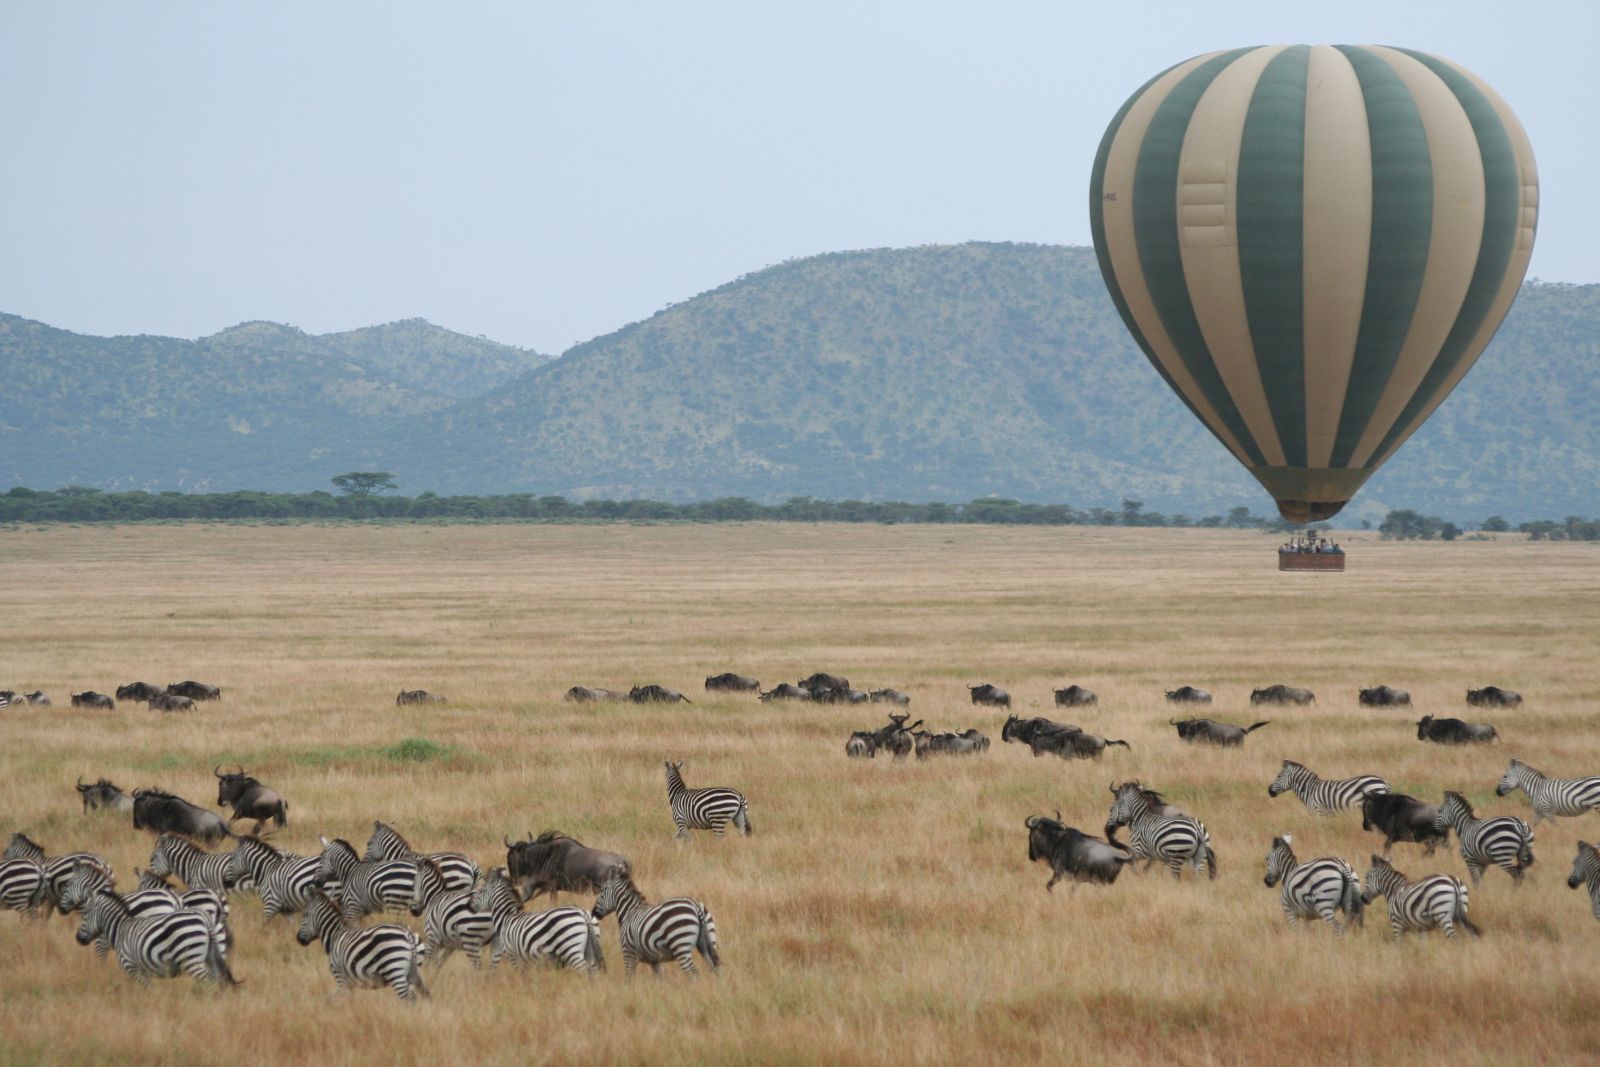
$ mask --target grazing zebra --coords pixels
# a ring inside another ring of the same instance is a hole
[[[1116,828],[1126,825],[1130,828],[1129,849],[1135,859],[1144,858],[1146,871],[1159,858],[1178,879],[1185,864],[1193,865],[1197,873],[1204,867],[1212,880],[1216,877],[1217,863],[1207,830],[1199,820],[1180,814],[1164,814],[1158,809],[1159,795],[1142,787],[1136,780],[1110,787],[1114,798],[1105,828],[1107,840],[1113,840]]]
[[[221,981],[232,987],[237,984],[227,963],[217,922],[201,911],[186,908],[158,914],[134,915],[124,900],[113,891],[102,888],[83,905],[84,918],[75,939],[84,946],[103,936],[113,944],[121,969],[141,984],[147,984],[150,977],[175,977],[180,971],[208,986]]]
[[[1284,760],[1280,772],[1268,789],[1269,796],[1274,798],[1287,791],[1295,793],[1306,809],[1317,815],[1326,815],[1359,805],[1369,794],[1391,792],[1388,783],[1380,777],[1373,775],[1363,775],[1341,780],[1323,779],[1299,762]]]
[[[348,922],[355,922],[368,913],[398,911],[409,907],[415,891],[416,868],[414,859],[390,860],[364,860],[358,858],[352,846],[343,839],[328,840],[318,837],[324,847],[318,871],[319,879],[337,880],[341,886],[339,900],[342,915]]]
[[[413,861],[415,868],[414,894],[410,902],[411,914],[424,918],[423,945],[428,961],[438,967],[457,949],[464,951],[475,969],[480,966],[482,947],[493,937],[495,922],[492,914],[474,908],[472,890],[449,890],[436,860],[420,857]]]
[[[470,897],[473,909],[492,915],[491,970],[504,958],[516,963],[549,961],[592,975],[604,968],[597,914],[593,916],[577,907],[561,906],[534,913],[523,913],[522,902],[504,868],[493,868],[482,884]]]
[[[258,838],[244,836],[231,854],[232,864],[229,873],[237,885],[253,883],[260,897],[268,921],[284,914],[302,911],[311,896],[320,886],[337,899],[343,887],[335,880],[319,883],[322,855],[304,857],[284,851]]]
[[[669,803],[678,838],[688,838],[690,829],[709,829],[718,836],[722,836],[728,823],[732,821],[746,837],[753,833],[746,798],[737,790],[721,787],[690,789],[684,783],[680,773],[683,763],[670,761],[665,762]]]
[[[170,834],[163,834],[158,837],[147,867],[148,872],[157,876],[176,875],[191,889],[210,889],[224,893],[235,886],[231,873],[233,859],[231,853],[208,853],[187,839]]]
[[[1363,926],[1364,915],[1361,882],[1349,864],[1341,858],[1331,857],[1299,863],[1291,847],[1292,836],[1286,833],[1274,839],[1266,860],[1265,885],[1270,888],[1282,882],[1281,900],[1286,919],[1292,926],[1301,918],[1321,918],[1333,929],[1336,936],[1342,936],[1344,929],[1335,914],[1342,909],[1349,924]]]
[[[1600,921],[1600,852],[1591,844],[1579,840],[1573,867],[1568,879],[1568,887],[1576,889],[1581,882],[1586,882],[1591,904],[1592,914]]]
[[[1518,759],[1512,759],[1508,769],[1496,788],[1496,795],[1505,796],[1520,787],[1527,795],[1534,810],[1533,826],[1545,818],[1579,816],[1590,810],[1600,810],[1600,776],[1580,778],[1550,778]]]
[[[403,1001],[413,1002],[418,993],[425,997],[430,996],[419,973],[424,953],[414,934],[399,926],[387,924],[356,929],[345,921],[337,904],[325,893],[318,891],[308,903],[297,936],[298,943],[304,947],[320,937],[328,958],[330,970],[339,989],[391,987]]]
[[[675,959],[684,972],[691,975],[696,973],[693,957],[696,948],[714,972],[721,966],[717,935],[711,914],[704,904],[691,898],[677,897],[651,906],[634,885],[628,872],[616,866],[610,871],[594,906],[593,917],[598,920],[613,912],[617,913],[625,974],[631,978],[639,962],[647,963],[658,976],[661,963]]]
[[[1373,855],[1365,881],[1363,903],[1369,903],[1376,896],[1386,896],[1392,936],[1398,938],[1408,931],[1422,932],[1435,927],[1443,930],[1447,938],[1455,938],[1457,922],[1476,937],[1482,933],[1468,918],[1468,889],[1457,877],[1433,874],[1413,883],[1382,857]]]
[[[0,861],[0,908],[22,912],[31,918],[39,915],[38,909],[44,901],[46,879],[43,866],[35,860],[28,858],[13,858]]]
[[[1519,817],[1505,816],[1483,819],[1476,818],[1470,804],[1457,792],[1447,791],[1435,820],[1435,830],[1443,831],[1447,825],[1456,830],[1461,854],[1467,866],[1474,886],[1480,884],[1484,868],[1492,864],[1506,870],[1517,884],[1521,884],[1526,868],[1534,863],[1532,848],[1534,836],[1530,825]]]
[[[414,851],[404,837],[386,823],[375,821],[373,833],[367,843],[363,860],[414,860],[418,858],[432,859],[438,864],[449,890],[471,890],[477,883],[480,873],[478,865],[464,854],[456,852],[441,852],[421,854]]]

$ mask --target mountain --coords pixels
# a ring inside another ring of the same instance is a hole
[[[1171,394],[1132,343],[1110,304],[1090,249],[979,243],[825,254],[756,272],[572,349],[555,361],[411,321],[315,338],[272,323],[248,323],[195,343],[158,338],[88,338],[0,316],[0,372],[13,387],[0,421],[0,484],[293,489],[324,488],[330,475],[353,468],[393,470],[404,491],[508,492],[685,500],[721,496],[964,500],[987,494],[1112,508],[1131,496],[1152,509],[1207,514],[1241,503],[1268,512],[1268,498]],[[1595,513],[1600,465],[1600,287],[1529,283],[1481,363],[1347,511],[1355,519],[1407,506],[1459,519]]]

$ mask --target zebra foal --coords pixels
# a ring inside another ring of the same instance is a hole
[[[1383,778],[1373,775],[1360,775],[1346,779],[1323,779],[1302,764],[1285,759],[1280,772],[1268,789],[1269,796],[1274,798],[1285,792],[1293,792],[1310,812],[1317,815],[1327,815],[1358,805],[1370,794],[1390,792],[1389,784]]]
[[[640,962],[647,963],[658,976],[661,963],[675,959],[686,974],[697,974],[693,957],[697,949],[714,972],[720,967],[720,955],[715,927],[711,914],[704,904],[691,898],[677,897],[651,906],[632,883],[630,875],[620,867],[614,867],[609,873],[594,906],[593,917],[598,921],[613,912],[617,913],[625,975],[631,977]]]
[[[1546,818],[1578,816],[1592,810],[1600,810],[1600,777],[1594,776],[1582,778],[1551,778],[1518,759],[1512,759],[1506,773],[1497,785],[1496,796],[1505,796],[1519,788],[1525,792],[1534,810],[1533,826]]]
[[[308,903],[296,938],[303,947],[320,938],[327,955],[330,969],[338,989],[391,987],[402,1000],[413,1002],[418,994],[430,996],[419,973],[424,951],[414,935],[400,926],[386,924],[357,929],[346,922],[338,906],[326,893],[316,892]]]
[[[1386,898],[1392,936],[1397,939],[1407,932],[1421,932],[1436,928],[1441,929],[1447,938],[1455,939],[1457,923],[1476,937],[1482,933],[1468,918],[1468,889],[1458,878],[1445,875],[1432,875],[1413,882],[1381,857],[1373,855],[1363,888],[1363,904],[1379,896]]]
[[[723,836],[730,820],[746,837],[753,833],[746,798],[738,790],[722,787],[687,788],[681,776],[682,763],[669,760],[665,762],[669,804],[678,839],[689,838],[689,829],[710,829],[716,836]]]
[[[1349,864],[1341,858],[1333,857],[1299,863],[1292,849],[1292,836],[1286,833],[1274,839],[1266,860],[1265,885],[1270,888],[1282,882],[1281,900],[1286,919],[1292,926],[1301,918],[1322,918],[1339,937],[1345,931],[1335,913],[1342,910],[1348,924],[1361,926],[1364,916],[1361,882]]]
[[[1447,825],[1456,831],[1460,851],[1474,886],[1480,884],[1484,869],[1491,865],[1502,867],[1519,885],[1525,874],[1525,869],[1534,863],[1532,848],[1534,836],[1530,825],[1519,817],[1505,816],[1483,819],[1476,818],[1471,805],[1458,792],[1446,791],[1435,820],[1435,830],[1443,831]]]

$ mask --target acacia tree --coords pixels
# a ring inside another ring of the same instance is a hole
[[[379,471],[353,471],[334,476],[331,480],[332,484],[344,494],[357,498],[366,498],[373,493],[397,489],[398,485],[394,480],[391,472]]]

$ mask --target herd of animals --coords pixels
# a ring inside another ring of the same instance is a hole
[[[76,784],[84,812],[127,812],[133,828],[157,834],[149,862],[132,891],[120,892],[110,863],[83,850],[53,857],[22,832],[14,833],[0,863],[0,907],[29,914],[82,914],[76,941],[114,954],[123,970],[138,981],[185,974],[203,983],[233,985],[229,894],[256,893],[267,919],[299,913],[298,943],[321,942],[338,988],[387,986],[407,1001],[428,993],[421,974],[459,950],[475,965],[544,962],[591,974],[604,967],[599,920],[615,913],[625,970],[674,962],[692,975],[696,952],[715,971],[721,962],[715,924],[705,904],[687,896],[652,904],[636,888],[630,861],[553,830],[506,844],[505,863],[486,872],[463,852],[418,852],[392,827],[377,821],[363,854],[343,839],[319,837],[323,851],[306,857],[286,852],[262,835],[288,823],[288,801],[244,771],[213,768],[220,807],[232,810],[227,818],[157,787],[125,792],[105,778]],[[1374,855],[1363,879],[1343,857],[1299,860],[1289,833],[1273,839],[1266,858],[1265,885],[1278,887],[1287,920],[1322,919],[1338,933],[1361,920],[1372,899],[1385,897],[1393,934],[1434,929],[1480,933],[1468,916],[1468,887],[1450,874],[1409,879],[1387,860],[1395,843],[1416,843],[1428,857],[1453,831],[1474,887],[1491,866],[1505,870],[1518,884],[1533,861],[1533,825],[1514,815],[1480,819],[1460,792],[1448,791],[1437,806],[1395,791],[1376,774],[1329,780],[1287,759],[1267,793],[1292,792],[1316,816],[1360,808],[1363,829],[1384,835],[1383,856]],[[1048,891],[1058,882],[1112,884],[1130,862],[1161,863],[1180,879],[1185,866],[1215,878],[1218,861],[1205,825],[1137,780],[1114,785],[1102,839],[1065,824],[1061,815],[1027,817],[1028,859],[1049,865]],[[877,729],[854,731],[845,744],[850,758],[980,754],[991,746],[978,729],[931,733],[900,710]],[[665,762],[668,808],[679,839],[697,829],[754,833],[747,800],[737,789],[687,787],[679,763]],[[1513,758],[1496,794],[1524,791],[1538,821],[1600,809],[1600,777],[1553,778]],[[763,691],[757,680],[731,673],[705,679],[708,692],[755,692],[761,699],[908,705],[911,697],[895,689],[856,690],[843,677],[822,673]],[[1007,716],[1001,740],[1066,759],[1099,758],[1108,747],[1130,745],[1046,718]],[[218,688],[193,681],[158,687],[139,682],[117,688],[115,699],[92,691],[72,695],[73,706],[114,707],[116,700],[138,700],[157,710],[178,710],[164,702],[220,700]],[[1192,718],[1170,721],[1184,741],[1236,746],[1268,721],[1245,726]],[[1424,716],[1417,738],[1445,744],[1497,740],[1494,726]],[[688,702],[681,693],[653,683],[624,691],[575,686],[567,701]],[[1587,885],[1593,914],[1600,920],[1600,851],[1580,841],[1568,885]],[[1308,705],[1316,699],[1308,689],[1276,685],[1253,691],[1253,705]],[[525,910],[529,900],[562,892],[596,894],[594,906]],[[1362,705],[1409,707],[1407,692],[1381,685],[1359,691]],[[1467,692],[1472,706],[1516,707],[1521,695],[1492,686]],[[1011,695],[991,683],[968,687],[972,704],[1010,709]],[[1074,684],[1053,693],[1058,707],[1097,706],[1094,692]],[[369,915],[406,910],[422,921],[420,934],[397,924],[360,925]],[[1187,685],[1165,693],[1172,704],[1207,705],[1211,694]],[[0,705],[50,705],[45,694],[0,690]],[[397,704],[442,704],[444,698],[423,690],[404,690]],[[232,832],[238,820],[255,821],[247,836]]]

